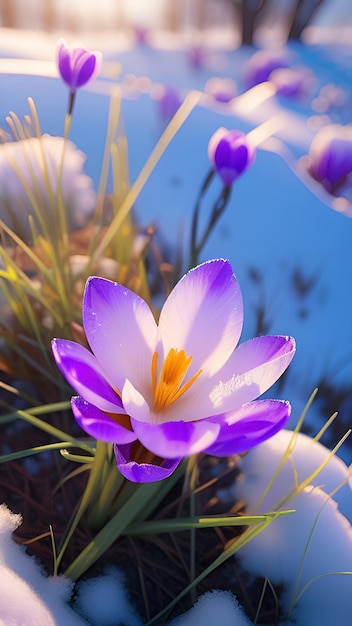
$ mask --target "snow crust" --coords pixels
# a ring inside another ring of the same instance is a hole
[[[234,496],[245,499],[247,512],[265,512],[273,510],[284,496],[291,493],[281,504],[280,510],[295,509],[294,513],[275,520],[261,533],[240,550],[239,556],[243,569],[254,575],[268,577],[273,584],[285,584],[285,591],[279,601],[300,626],[311,626],[315,624],[348,626],[352,609],[352,577],[349,573],[352,569],[352,530],[350,520],[352,516],[352,495],[349,482],[350,470],[339,458],[333,457],[321,473],[298,493],[291,492],[329,455],[329,450],[305,435],[297,434],[293,452],[273,483],[266,497],[260,502],[261,496],[278,467],[285,449],[292,439],[293,432],[283,431],[247,454],[239,463],[243,478],[234,486]],[[341,484],[345,485],[332,498],[329,494]]]
[[[73,588],[71,581],[62,577],[47,577],[43,574],[40,564],[32,557],[28,556],[23,548],[12,540],[12,533],[21,523],[21,516],[11,513],[3,503],[0,510],[0,626],[49,626],[65,624],[72,626],[83,626],[88,623],[79,617],[67,604],[70,598]]]

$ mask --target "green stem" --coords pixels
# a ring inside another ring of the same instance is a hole
[[[147,622],[146,626],[159,622],[160,618],[171,611],[174,606],[186,595],[191,592],[193,587],[197,585],[213,571],[239,550],[242,547],[258,534],[264,530],[273,520],[280,516],[290,512],[278,512],[269,517],[269,515],[263,523],[255,527],[249,527],[241,536],[231,543],[226,546],[223,552],[188,585],[164,608],[160,612]]]
[[[160,488],[160,482],[153,483],[141,484],[127,502],[94,538],[71,564],[65,572],[65,575],[74,581],[84,574],[105,552],[124,532],[127,527],[135,520],[149,503],[154,500]]]
[[[189,460],[188,469],[187,473],[189,478],[189,491],[190,513],[190,517],[193,518],[196,516],[196,504],[195,493],[198,474],[198,456],[194,455]],[[196,537],[195,528],[191,526],[190,531],[190,581],[192,584],[196,577]],[[192,604],[196,603],[196,587],[194,586],[191,590],[191,596]]]
[[[106,448],[107,444],[98,440],[96,446],[96,452],[90,473],[87,485],[85,489],[77,510],[75,514],[61,545],[56,561],[54,575],[57,575],[58,568],[64,555],[65,551],[82,516],[89,504],[94,502],[101,486],[101,473],[105,463],[106,457]]]
[[[197,264],[198,258],[197,242],[198,236],[198,226],[201,202],[215,174],[215,170],[211,169],[204,180],[198,195],[195,206],[193,211],[193,215],[191,229],[190,259],[190,263],[189,268],[193,267]]]
[[[225,210],[231,196],[232,186],[224,186],[215,203],[208,223],[202,235],[198,241],[197,238],[197,229],[198,217],[200,206],[200,201],[203,194],[199,195],[199,200],[196,206],[194,215],[195,229],[192,225],[191,246],[190,269],[199,263],[199,256],[217,222]]]
[[[101,481],[101,489],[96,501],[92,503],[91,510],[89,514],[88,521],[90,527],[96,529],[100,529],[105,523],[109,516],[112,504],[116,495],[125,481],[124,478],[118,471],[114,456],[110,463],[106,463],[106,470]]]
[[[68,105],[67,116],[72,116],[73,109],[75,101],[76,91],[72,92],[70,92],[69,97]]]
[[[18,410],[13,414],[22,419],[43,431],[48,433],[54,437],[65,442],[69,442],[74,445],[88,452],[92,453],[92,447],[87,445],[81,440],[71,436],[67,433],[36,417],[28,412],[22,410]]]

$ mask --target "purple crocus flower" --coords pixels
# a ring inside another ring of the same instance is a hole
[[[244,82],[247,88],[251,88],[256,85],[269,80],[271,73],[278,68],[286,68],[291,66],[291,60],[286,52],[266,50],[260,50],[251,57],[244,66],[243,74]]]
[[[227,103],[231,101],[236,95],[237,90],[236,85],[233,80],[217,77],[213,77],[207,81],[205,87],[205,92],[211,96],[215,101],[222,103]]]
[[[53,339],[53,353],[60,370],[79,395],[72,399],[73,413],[80,426],[93,438],[113,443],[118,467],[123,476],[134,482],[150,482],[160,480],[170,475],[184,457],[202,452],[218,456],[225,456],[245,451],[276,433],[284,426],[290,415],[290,403],[278,400],[252,401],[266,391],[287,368],[295,352],[294,339],[284,336],[263,336],[247,341],[236,348],[242,328],[243,316],[241,290],[227,260],[213,260],[197,266],[183,277],[170,294],[163,307],[157,324],[147,303],[123,285],[98,277],[88,278],[83,301],[83,324],[91,351],[74,341]]]
[[[71,93],[74,94],[76,90],[95,78],[101,69],[102,57],[101,52],[92,52],[80,47],[70,48],[64,39],[60,38],[57,44],[57,65],[60,76],[69,88]]]
[[[324,127],[317,134],[311,144],[308,157],[305,161],[308,172],[314,179],[321,183],[328,192],[333,195],[337,195],[352,175],[352,126],[344,126],[336,124],[332,124]]]
[[[315,81],[313,74],[308,68],[302,67],[298,67],[296,68],[279,68],[271,72],[270,77],[270,81],[276,88],[277,93],[285,97],[299,100],[305,98],[313,88]]]
[[[217,171],[226,186],[231,186],[236,179],[240,176],[251,166],[255,159],[256,151],[254,146],[249,142],[246,134],[239,130],[228,130],[222,127],[211,136],[208,146],[208,157],[213,166],[214,170]]]

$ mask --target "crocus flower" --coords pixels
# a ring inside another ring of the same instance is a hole
[[[348,182],[352,180],[352,126],[344,126],[336,124],[332,124],[324,127],[317,133],[310,146],[308,157],[305,161],[306,167],[310,175],[316,180],[321,183],[328,192],[333,195],[338,195],[341,190]]]
[[[251,57],[244,66],[243,73],[244,82],[247,88],[251,88],[256,85],[269,80],[271,73],[278,68],[286,68],[291,66],[291,60],[286,52],[266,50],[261,50],[252,55]]]
[[[80,47],[70,48],[64,39],[60,38],[57,44],[57,65],[60,76],[69,88],[72,94],[78,89],[96,77],[101,68],[102,56],[101,52],[92,52]]]
[[[240,176],[251,166],[255,159],[256,151],[254,145],[251,144],[246,134],[239,130],[228,130],[222,127],[211,136],[208,146],[208,157],[213,166],[214,170],[218,173],[226,186],[231,186],[236,179]]]
[[[243,316],[241,292],[229,262],[225,260],[214,260],[199,265],[184,276],[169,295],[161,311],[158,324],[146,302],[122,285],[99,277],[88,278],[83,299],[83,324],[91,351],[74,341],[53,339],[53,353],[60,370],[79,395],[72,399],[73,413],[80,426],[92,437],[114,444],[118,468],[125,477],[136,482],[149,482],[163,479],[172,473],[183,458],[203,451],[218,456],[225,456],[245,451],[271,436],[284,426],[290,414],[290,403],[277,400],[252,401],[270,387],[286,369],[295,352],[294,339],[284,336],[262,336],[246,342],[236,348],[242,328]]]
[[[279,68],[272,71],[270,75],[270,81],[276,88],[276,92],[280,95],[285,97],[299,100],[305,98],[313,88],[315,81],[313,74],[308,68],[302,67],[295,68]]]
[[[231,101],[236,95],[237,90],[236,85],[233,80],[217,77],[213,77],[208,80],[205,86],[205,92],[211,96],[215,101],[223,103],[227,103]]]

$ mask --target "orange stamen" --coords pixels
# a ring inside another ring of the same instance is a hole
[[[183,383],[192,360],[192,356],[187,357],[185,350],[178,350],[171,348],[165,359],[160,374],[158,382],[157,379],[157,369],[158,353],[154,352],[151,365],[152,385],[154,397],[154,412],[162,411],[167,408],[187,391],[203,371],[201,369],[184,384]]]

